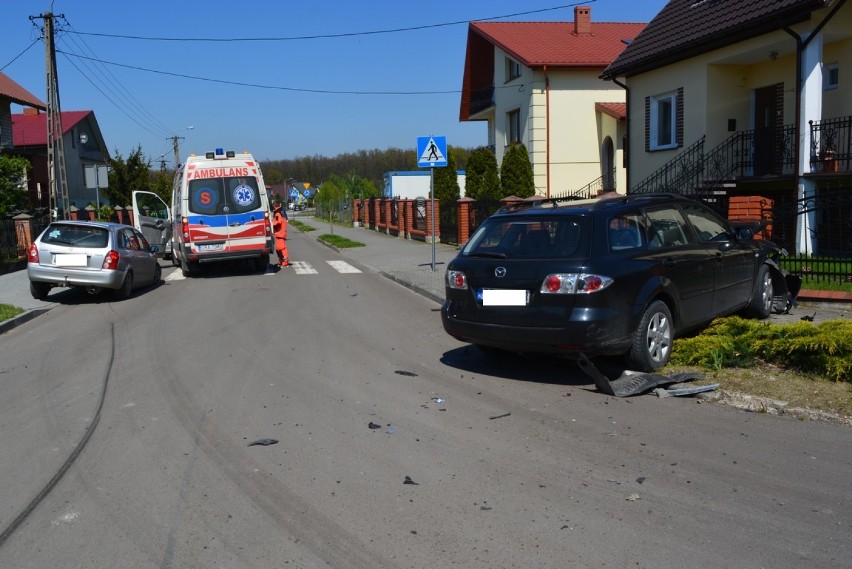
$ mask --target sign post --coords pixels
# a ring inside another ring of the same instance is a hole
[[[100,218],[100,209],[99,188],[108,188],[108,170],[107,166],[85,166],[85,180],[87,189],[96,189],[96,217]]]
[[[417,142],[418,167],[425,168],[430,168],[430,199],[432,254],[431,270],[434,272],[436,267],[435,236],[435,218],[434,177],[434,167],[447,167],[447,151],[446,138],[442,136],[427,136],[425,137],[418,137]]]

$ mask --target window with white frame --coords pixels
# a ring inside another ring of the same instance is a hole
[[[506,116],[507,120],[506,135],[506,146],[510,146],[521,141],[521,133],[520,110],[516,108],[515,110],[508,112]]]
[[[831,90],[839,88],[839,67],[837,62],[824,64],[823,73],[823,86],[824,90]]]
[[[516,61],[511,58],[506,57],[506,80],[507,82],[517,78],[521,76],[521,65]]]
[[[675,148],[678,146],[677,131],[677,119],[678,95],[675,91],[661,95],[649,97],[649,150],[659,150]]]

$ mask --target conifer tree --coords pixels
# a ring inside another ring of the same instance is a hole
[[[535,193],[535,189],[532,165],[526,148],[523,143],[518,143],[511,146],[503,156],[500,175],[503,197],[513,195],[522,198],[532,197]]]

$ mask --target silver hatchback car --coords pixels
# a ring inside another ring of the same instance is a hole
[[[161,268],[155,255],[157,247],[151,247],[141,232],[130,226],[107,222],[73,221],[57,221],[50,224],[35,240],[29,248],[27,269],[32,297],[43,300],[53,287],[79,287],[94,295],[104,289],[111,289],[119,298],[128,298],[136,286],[157,284],[161,279]]]

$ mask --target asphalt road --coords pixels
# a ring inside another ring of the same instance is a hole
[[[488,359],[443,333],[436,304],[296,232],[289,247],[296,265],[277,274],[259,275],[244,267],[216,268],[193,280],[168,270],[165,283],[122,302],[82,295],[3,335],[0,353],[0,567],[170,568],[251,567],[448,567],[831,568],[852,567],[852,428],[749,413],[687,399],[648,396],[620,399],[600,394],[574,364],[555,360]],[[262,438],[279,441],[270,445],[249,445]]]

